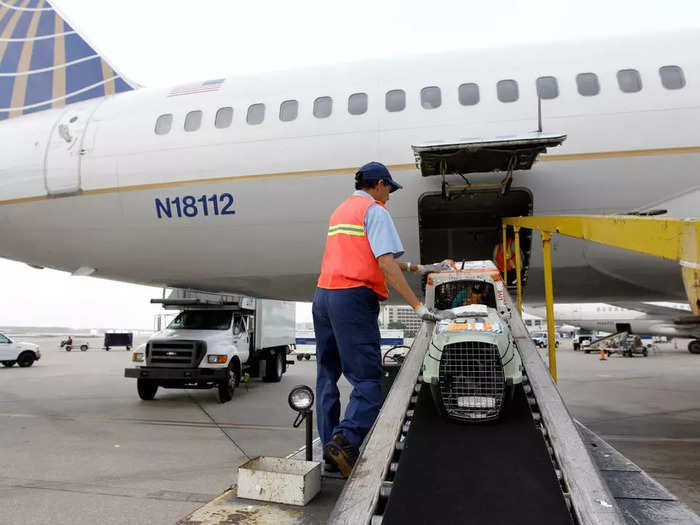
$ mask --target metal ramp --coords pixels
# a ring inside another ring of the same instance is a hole
[[[609,345],[614,343],[618,345],[629,335],[629,331],[621,331],[595,340],[591,342],[588,346],[584,348],[584,351],[590,351],[594,350],[599,351]]]
[[[540,523],[623,524],[625,520],[594,462],[545,365],[540,357],[510,296],[506,298],[512,311],[510,327],[516,339],[526,375],[523,388],[499,422],[479,425],[463,425],[445,422],[433,413],[427,390],[422,388],[419,374],[430,339],[430,325],[424,323],[397,377],[366,443],[365,448],[328,521],[333,524],[430,522],[449,523]]]
[[[419,377],[430,334],[424,323],[395,379],[354,470],[347,482],[335,477],[324,477],[320,494],[305,508],[237,498],[236,486],[177,522],[181,524],[272,523],[303,525],[319,524],[462,523],[486,524],[507,523],[602,525],[700,524],[700,518],[635,465],[586,428],[573,420],[510,297],[505,296],[512,313],[510,328],[515,337],[527,377],[524,387],[499,422],[482,424],[453,424],[435,416],[428,389],[420,387]],[[314,458],[321,458],[320,444],[314,440]],[[303,447],[289,457],[304,458]]]

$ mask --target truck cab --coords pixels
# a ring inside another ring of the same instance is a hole
[[[286,370],[287,362],[286,357],[295,343],[295,304],[281,301],[252,300],[252,302],[225,304],[221,303],[193,302],[177,304],[182,310],[165,329],[155,334],[132,353],[132,361],[138,366],[125,369],[125,377],[137,378],[137,391],[142,400],[152,400],[159,388],[217,388],[221,403],[231,399],[244,374],[254,377],[262,376],[264,382],[279,382]]]
[[[17,364],[21,367],[28,367],[41,358],[41,354],[38,344],[15,341],[4,334],[0,333],[0,362],[4,366],[9,368]]]

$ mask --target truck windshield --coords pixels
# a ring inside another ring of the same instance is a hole
[[[232,312],[223,310],[188,310],[180,313],[168,326],[169,329],[188,329],[211,330],[226,330],[230,328],[232,317]]]

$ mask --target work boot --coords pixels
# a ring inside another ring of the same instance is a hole
[[[345,437],[341,434],[337,434],[324,446],[324,455],[330,463],[335,464],[344,478],[348,478],[359,455],[358,448],[349,443]]]
[[[323,457],[323,471],[326,473],[335,473],[339,472],[339,470],[336,465],[336,464],[332,462],[330,458],[324,452]]]

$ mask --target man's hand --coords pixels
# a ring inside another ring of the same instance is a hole
[[[426,306],[421,303],[414,309],[417,316],[424,321],[437,322],[441,319],[437,314],[429,310]]]

